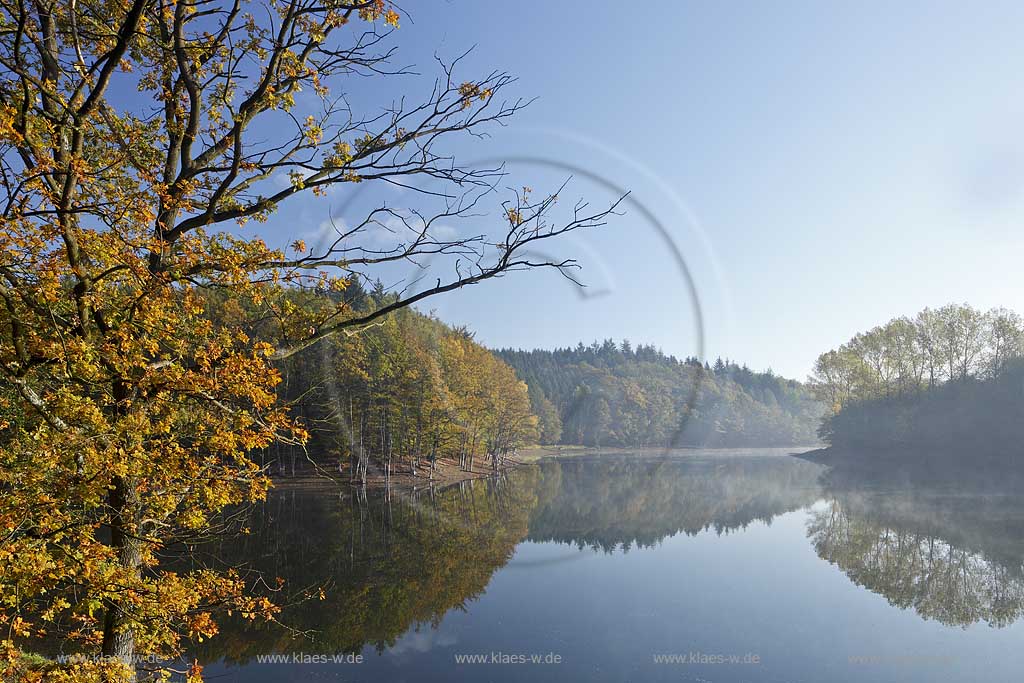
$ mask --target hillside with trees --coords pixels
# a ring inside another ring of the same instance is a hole
[[[299,354],[279,363],[279,397],[310,435],[305,444],[278,443],[260,453],[261,464],[283,474],[295,474],[297,463],[312,462],[322,467],[335,467],[354,481],[365,483],[370,472],[388,479],[397,470],[429,477],[442,459],[456,463],[463,471],[482,466],[497,470],[506,456],[521,445],[537,443],[537,419],[531,412],[527,387],[507,364],[473,340],[473,333],[463,328],[451,328],[435,318],[408,308],[393,312],[357,335],[326,339],[308,353]],[[334,306],[332,299],[342,298],[351,309],[365,316],[388,305],[396,299],[378,284],[369,293],[354,279],[342,295],[323,292],[294,293],[294,306]]]
[[[540,421],[541,443],[620,447],[706,446],[710,447],[803,445],[817,443],[815,432],[821,413],[821,406],[801,383],[718,359],[712,367],[694,358],[679,359],[648,345],[633,346],[628,342],[607,341],[554,350],[502,350],[498,353],[530,387],[531,404]]]
[[[1001,308],[983,313],[967,305],[948,305],[938,309],[925,309],[913,318],[901,317],[854,337],[845,344],[818,357],[810,386],[830,408],[819,434],[834,447],[875,452],[911,451],[972,457],[983,456],[1016,457],[1024,440],[1024,322],[1018,314]]]

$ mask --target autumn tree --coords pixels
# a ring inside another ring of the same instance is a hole
[[[278,402],[279,363],[337,333],[353,333],[417,301],[518,270],[545,267],[566,271],[574,261],[539,257],[533,246],[569,232],[602,224],[610,210],[571,206],[560,223],[550,218],[557,197],[519,193],[501,209],[500,224],[444,239],[437,225],[479,217],[500,170],[461,167],[444,147],[450,137],[480,131],[515,114],[523,102],[504,99],[512,78],[498,71],[473,80],[457,77],[458,60],[441,64],[433,86],[359,112],[344,97],[350,78],[390,80],[404,71],[391,65],[399,11],[382,0],[262,0],[250,4],[235,0],[0,0],[0,244],[0,360],[4,422],[0,455],[0,621],[3,659],[13,672],[21,643],[35,636],[63,637],[101,660],[47,673],[48,680],[134,679],[133,655],[174,656],[182,636],[212,637],[217,609],[232,609],[250,617],[272,615],[272,604],[249,596],[244,578],[232,572],[174,571],[161,558],[204,533],[223,507],[264,496],[268,481],[252,454],[278,442],[302,444],[307,432]],[[430,205],[400,208],[383,203],[345,224],[323,244],[309,247],[298,239],[287,252],[270,246],[251,225],[273,224],[278,205],[357,184],[402,185]],[[418,263],[421,256],[437,261],[426,288],[399,291],[387,304],[360,315],[340,297],[320,306],[296,306],[290,296],[297,287],[335,291],[389,263]],[[364,238],[382,224],[401,234],[394,247],[379,248]]]
[[[538,417],[538,437],[539,443],[547,445],[560,443],[562,428],[561,418],[555,405],[536,384],[528,385],[528,393],[531,404],[531,412]]]
[[[838,412],[844,402],[851,398],[861,376],[863,366],[847,346],[836,350],[831,350],[820,355],[816,360],[810,382],[810,387],[833,412]]]

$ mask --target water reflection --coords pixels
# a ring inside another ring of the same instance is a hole
[[[597,558],[657,547],[671,537],[735,534],[756,523],[770,526],[778,516],[800,510],[770,541],[758,541],[750,555],[767,567],[776,562],[784,537],[808,548],[799,531],[802,519],[813,550],[823,560],[839,568],[856,585],[885,596],[890,604],[946,625],[966,626],[980,621],[1001,628],[1017,620],[1024,608],[1024,510],[1013,492],[916,482],[913,487],[888,486],[860,477],[824,473],[819,466],[792,458],[771,456],[648,458],[606,456],[541,462],[495,479],[408,494],[357,494],[291,489],[275,491],[265,505],[251,511],[248,535],[213,550],[214,561],[248,567],[274,587],[279,576],[284,585],[272,598],[284,606],[279,624],[261,625],[239,620],[222,623],[221,634],[191,651],[202,661],[220,660],[241,665],[265,653],[356,653],[368,648],[404,656],[450,645],[435,628],[451,610],[474,612],[473,605],[523,542],[567,544],[566,553],[524,553],[510,567],[529,561],[537,581],[583,581],[584,562],[578,575],[546,566],[572,559]],[[777,589],[800,593],[779,574]],[[634,576],[625,574],[620,585],[629,586]],[[758,574],[762,568],[751,566],[743,571]]]
[[[809,505],[821,496],[819,466],[789,457],[733,456],[716,458],[597,456],[541,463],[539,505],[531,515],[529,540],[560,542],[609,551],[651,546],[678,533],[693,535],[710,530],[720,534],[745,528],[754,521],[770,523],[775,516]]]
[[[430,489],[413,494],[372,492],[349,496],[297,489],[274,491],[266,503],[253,511],[248,535],[218,550],[222,560],[248,568],[272,585],[279,576],[283,587],[272,599],[284,606],[277,624],[256,624],[239,619],[222,624],[221,635],[193,650],[204,660],[218,659],[241,664],[260,654],[302,650],[309,653],[356,653],[368,644],[379,651],[394,645],[410,627],[436,625],[450,609],[462,610],[485,589],[494,571],[507,563],[516,544],[527,534],[527,513],[534,505],[536,469],[528,468],[496,479],[468,482],[441,491]]]
[[[819,557],[839,567],[853,582],[886,597],[890,604],[903,609],[912,608],[920,617],[963,628],[978,621],[1000,628],[1015,622],[1024,610],[1024,508],[1016,484],[1003,477],[995,481],[972,474],[966,479],[953,473],[909,481],[834,470],[827,475],[828,503],[811,510],[807,533]]]

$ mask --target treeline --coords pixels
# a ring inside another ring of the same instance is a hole
[[[938,452],[1013,456],[1024,439],[1024,322],[1018,314],[1001,308],[982,312],[967,305],[948,305],[938,309],[925,309],[913,318],[901,317],[854,337],[840,348],[823,353],[815,363],[811,387],[831,409],[820,427],[819,435],[833,446],[862,449],[897,450],[925,450]]]
[[[507,364],[473,340],[472,332],[447,326],[436,318],[403,308],[384,317],[358,334],[328,339],[278,365],[282,378],[278,393],[310,434],[305,446],[277,443],[262,455],[264,464],[275,464],[281,473],[295,473],[296,463],[307,457],[321,465],[335,465],[353,479],[364,483],[371,474],[388,478],[399,468],[413,474],[432,474],[441,458],[453,460],[465,471],[481,465],[497,470],[506,456],[525,443],[537,443],[537,418],[531,413],[527,387]],[[355,312],[368,312],[389,304],[394,298],[380,287],[367,292],[354,280],[341,293],[296,292],[290,305],[314,308],[342,296]]]
[[[816,443],[815,429],[821,415],[821,406],[801,383],[718,359],[712,366],[693,358],[679,359],[650,346],[607,340],[573,348],[529,351],[506,349],[497,352],[529,386],[532,409],[539,419],[541,443],[616,447],[707,446],[714,447],[791,445]]]

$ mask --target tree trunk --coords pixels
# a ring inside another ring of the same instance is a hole
[[[110,525],[112,546],[116,551],[117,559],[121,566],[139,576],[141,561],[141,550],[138,538],[138,526],[140,519],[140,503],[135,482],[119,476],[113,479],[113,487],[108,495],[108,501],[111,511]],[[122,661],[132,671],[130,680],[135,681],[135,638],[133,630],[127,627],[129,619],[122,604],[115,599],[107,600],[101,653],[104,657]]]
[[[364,449],[363,439],[364,425],[364,418],[366,410],[365,404],[360,415],[359,438],[359,459],[358,461],[359,477],[360,482],[364,487],[366,483],[366,455]]]

